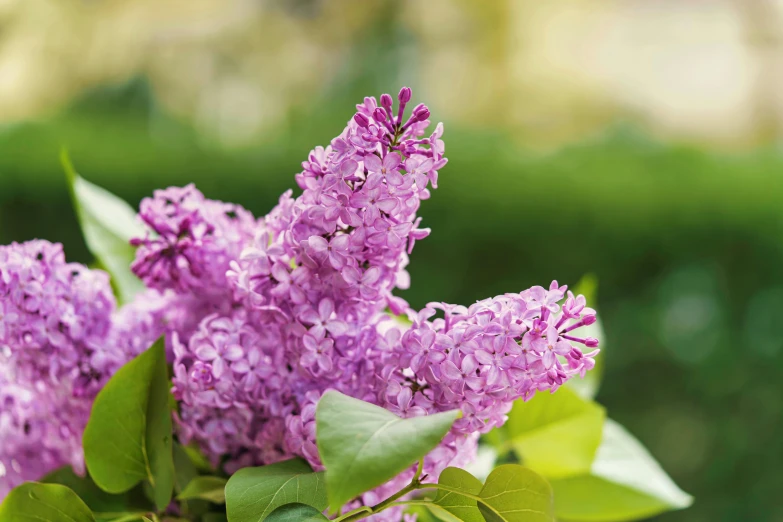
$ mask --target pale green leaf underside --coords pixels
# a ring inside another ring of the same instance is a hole
[[[293,459],[266,466],[241,469],[230,478],[225,488],[228,518],[233,522],[261,522],[273,511],[284,504],[297,503],[305,504],[315,508],[320,512],[327,507],[326,487],[323,473],[314,473],[307,463],[300,459]]]
[[[512,447],[522,458],[525,465],[550,478],[560,478],[587,472],[590,468],[601,440],[605,410],[594,402],[584,400],[573,390],[562,387],[553,394],[539,393],[527,402],[519,401],[515,402],[504,430]]]
[[[603,432],[603,439],[589,473],[551,481],[555,492],[556,510],[559,518],[572,521],[618,522],[648,517],[670,510],[688,507],[692,502],[692,497],[678,487],[643,446],[621,426],[610,419],[606,419]]]
[[[87,246],[103,268],[110,274],[121,303],[130,302],[135,295],[144,289],[143,283],[130,271],[130,265],[134,258],[135,250],[129,243],[131,238],[144,236],[144,227],[137,221],[135,212],[126,202],[102,188],[87,181],[79,176],[74,169],[66,151],[61,152],[61,160],[69,185],[75,210],[77,214]]]

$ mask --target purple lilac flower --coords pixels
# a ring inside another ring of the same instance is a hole
[[[419,313],[409,316],[414,325],[402,335],[400,343],[392,347],[392,355],[388,355],[382,374],[387,380],[386,401],[389,408],[399,407],[401,394],[406,405],[412,403],[431,412],[460,408],[464,416],[455,423],[455,432],[468,433],[485,432],[504,423],[512,402],[518,398],[529,399],[538,391],[554,391],[572,377],[593,368],[597,350],[584,350],[597,346],[597,340],[573,335],[579,328],[595,322],[595,311],[584,307],[584,297],[570,294],[563,309],[559,304],[567,290],[554,281],[548,290],[536,286],[518,294],[508,294],[481,301],[467,308],[433,302]],[[443,312],[443,317],[432,319],[438,310]]]
[[[115,305],[107,274],[101,271],[88,269],[82,265],[66,262],[61,245],[42,241],[31,241],[26,243],[0,246],[0,307],[3,327],[0,342],[0,364],[14,376],[14,382],[34,385],[40,381],[58,382],[62,380],[81,381],[89,388],[93,368],[85,368],[83,363],[102,348],[111,327],[111,318]]]
[[[146,279],[153,287],[174,288],[189,300],[176,321],[168,321],[174,353],[174,392],[181,405],[177,421],[180,438],[197,442],[214,463],[224,461],[226,469],[268,463],[298,455],[320,469],[315,436],[315,408],[321,395],[330,388],[383,406],[404,418],[457,408],[464,413],[449,435],[425,460],[425,472],[436,477],[444,467],[472,459],[479,434],[503,423],[513,401],[544,390],[554,391],[571,377],[593,368],[596,351],[582,350],[576,346],[595,347],[596,340],[578,336],[578,328],[596,320],[582,297],[570,294],[561,308],[567,289],[556,283],[482,301],[470,307],[434,303],[415,313],[393,291],[410,286],[406,267],[415,242],[430,235],[416,214],[422,200],[428,199],[445,162],[442,124],[428,135],[429,109],[418,104],[406,120],[404,114],[412,95],[407,87],[400,92],[396,111],[392,97],[366,98],[332,145],[313,149],[295,180],[303,193],[295,199],[288,190],[267,216],[233,236],[246,238],[222,249],[221,263],[212,262],[201,242],[217,238],[202,222],[215,224],[212,218],[191,218],[190,205],[183,202],[175,212],[180,228],[163,244],[151,243],[142,247],[158,255],[147,258]],[[201,286],[220,287],[224,276],[232,293],[204,299]],[[364,502],[373,503],[412,471],[365,495]],[[413,326],[399,327],[385,313],[408,314]]]
[[[380,324],[385,320],[384,309],[403,312],[408,304],[391,293],[396,288],[407,288],[410,280],[405,269],[414,242],[427,236],[416,215],[420,200],[427,197],[434,152],[425,136],[428,112],[422,105],[405,121],[404,110],[393,111],[391,97],[385,95],[381,108],[372,97],[357,107],[357,114],[330,146],[313,150],[295,180],[304,193],[294,200],[288,192],[281,197],[279,205],[260,221],[253,237],[229,263],[227,278],[233,290],[234,311],[203,318],[197,334],[181,336],[175,347],[175,394],[182,400],[180,424],[188,437],[197,440],[215,459],[214,441],[222,438],[207,430],[203,420],[237,407],[252,412],[252,420],[226,444],[231,462],[248,461],[247,453],[262,447],[278,447],[280,451],[267,453],[277,459],[298,454],[320,466],[315,445],[314,407],[324,390],[331,388],[373,402],[379,403],[378,375],[382,368]],[[213,360],[206,358],[204,345],[220,334],[215,321],[228,321],[254,341],[240,344],[244,355],[239,359],[222,360],[216,377]],[[281,420],[285,430],[261,432],[261,426]],[[414,175],[405,170],[408,159],[419,168]],[[398,98],[403,106],[411,96],[405,89]],[[255,456],[254,463],[270,462]]]
[[[38,479],[57,468],[70,464],[77,473],[84,474],[84,464],[81,443],[81,434],[90,412],[91,400],[81,396],[74,396],[72,387],[67,383],[56,385],[25,385],[17,383],[10,374],[5,376],[0,375],[0,472],[0,499],[22,482]]]
[[[0,247],[0,404],[0,498],[21,482],[36,479],[58,467],[69,464],[79,473],[84,472],[81,438],[95,396],[111,375],[125,362],[151,345],[164,331],[161,313],[166,303],[164,298],[155,292],[144,293],[133,304],[116,311],[107,274],[65,261],[62,246],[44,241],[29,242]]]
[[[321,468],[315,437],[315,410],[321,395],[330,388],[385,407],[402,418],[459,408],[464,414],[440,445],[425,458],[424,471],[435,478],[448,465],[464,465],[473,458],[479,434],[503,423],[513,401],[545,390],[554,391],[570,378],[593,368],[597,340],[579,336],[578,328],[594,323],[596,313],[558,283],[481,301],[469,307],[434,302],[416,313],[393,291],[410,286],[406,265],[416,242],[429,236],[416,212],[445,164],[442,123],[428,137],[429,109],[421,103],[405,118],[412,92],[401,89],[396,110],[391,95],[364,99],[342,133],[327,146],[314,148],[295,179],[303,194],[283,193],[277,206],[260,221],[236,205],[206,199],[193,185],[159,191],[141,203],[140,218],[149,228],[147,236],[131,241],[138,249],[132,268],[149,289],[116,313],[106,274],[65,262],[61,246],[40,241],[0,248],[0,369],[0,495],[21,480],[35,478],[64,463],[83,471],[80,440],[93,397],[114,371],[165,333],[174,368],[174,395],[181,404],[175,418],[181,442],[196,441],[215,465],[222,463],[226,472],[298,456]],[[355,503],[375,504],[411,478],[412,468]],[[377,522],[399,520],[399,510],[391,510],[373,518]],[[411,325],[403,325],[386,313],[408,316]]]
[[[229,262],[236,257],[242,244],[253,236],[256,223],[252,215],[241,206],[207,199],[192,184],[182,188],[174,187],[154,192],[154,197],[144,199],[141,203],[139,217],[149,229],[146,238],[134,238],[130,243],[138,247],[135,260],[131,266],[132,270],[150,288],[159,290],[172,289],[179,293],[200,292],[222,293],[226,287],[225,275]]]

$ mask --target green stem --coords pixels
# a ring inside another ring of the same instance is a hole
[[[144,516],[149,516],[151,512],[147,511],[139,512],[94,512],[93,514],[98,517],[105,518],[110,518],[118,520],[128,520],[139,519]]]
[[[418,464],[417,469],[411,483],[418,483],[423,471],[424,462],[423,458],[419,460]]]
[[[351,522],[362,519],[382,511],[395,504],[397,500],[415,490],[420,489],[422,485],[419,480],[423,470],[423,459],[421,459],[418,464],[415,474],[411,481],[406,487],[379,503],[371,507],[363,506],[347,513],[333,520],[333,522]]]
[[[97,516],[108,518],[115,517],[138,516],[146,515],[150,512],[148,511],[128,512],[125,511],[121,512],[94,512],[93,514]]]
[[[421,500],[423,499],[415,500],[406,500],[395,502],[389,505],[389,507],[402,507],[414,505],[425,506],[433,505],[433,502],[429,500]]]
[[[479,502],[483,502],[482,498],[476,495],[471,494],[463,490],[440,484],[436,483],[427,483],[425,484],[419,484],[416,490],[433,489],[437,489],[446,491],[458,494],[465,497],[470,498]]]
[[[333,520],[332,522],[344,522],[350,520],[357,520],[364,517],[358,517],[356,516],[367,512],[367,515],[372,514],[372,507],[368,506],[362,506],[344,514]]]

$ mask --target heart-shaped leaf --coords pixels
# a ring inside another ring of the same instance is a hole
[[[136,213],[126,202],[102,188],[83,179],[76,173],[66,151],[64,149],[61,153],[61,162],[66,174],[74,207],[80,223],[87,247],[104,269],[109,273],[121,303],[129,302],[136,294],[144,289],[144,285],[129,269],[135,255],[135,249],[128,243],[132,237],[141,237],[145,234],[143,226],[136,220]]]
[[[96,522],[91,510],[87,506],[73,491],[66,487],[58,484],[46,484],[34,482],[27,482],[17,487],[10,492],[0,506],[0,522],[13,522],[25,520],[39,520],[49,522]]]
[[[161,340],[125,365],[117,372],[96,397],[83,437],[86,464],[91,476],[97,485],[109,493],[120,493],[130,489],[143,480],[148,480],[153,492],[156,505],[161,511],[167,506],[171,498],[175,477],[172,453],[172,424],[169,406],[169,387],[164,346]]]
[[[519,400],[515,402],[506,425],[501,429],[508,443],[523,460],[525,465],[551,478],[558,478],[583,473],[589,470],[601,440],[605,410],[594,402],[584,400],[573,390],[563,387],[553,394],[539,393],[527,402]]]
[[[555,496],[556,513],[559,519],[570,521],[618,522],[650,517],[666,511],[688,507],[692,502],[692,497],[685,493],[673,482],[640,442],[614,421],[607,419],[604,426],[602,441],[589,473],[551,481]]]
[[[438,506],[452,515],[457,520],[465,522],[484,522],[484,518],[479,510],[476,499],[483,488],[483,484],[471,474],[459,468],[449,467],[441,473],[438,483],[468,494],[463,495],[450,491],[439,489],[436,497],[433,502]],[[434,515],[442,517],[442,513],[434,511]]]
[[[498,466],[489,476],[484,485],[469,473],[456,468],[447,468],[441,475],[438,485],[438,494],[428,506],[435,515],[449,522],[554,522],[554,509],[552,488],[544,478],[528,468],[513,464]]]
[[[327,508],[327,496],[323,472],[315,473],[306,462],[300,459],[293,459],[262,467],[243,468],[231,476],[225,488],[227,512],[230,522],[260,522],[269,516],[276,508],[288,503],[302,503],[313,507],[320,512]]]
[[[345,395],[335,391],[327,391],[319,401],[316,413],[317,443],[321,459],[326,469],[326,479],[330,509],[335,513],[349,500],[384,483],[412,465],[436,446],[449,430],[460,414],[457,410],[432,415],[402,419],[383,408]]]
[[[221,477],[209,476],[198,476],[191,481],[177,497],[179,500],[198,499],[203,499],[217,504],[221,504],[225,503],[225,488],[227,480]]]
[[[328,520],[322,513],[315,508],[305,504],[293,503],[281,506],[272,512],[266,520],[270,522],[316,522]]]
[[[509,464],[497,467],[489,476],[479,495],[478,507],[487,522],[554,522],[554,508],[552,488],[545,479],[530,469],[517,465]]]

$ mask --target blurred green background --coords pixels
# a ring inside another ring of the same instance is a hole
[[[693,508],[656,517],[660,522],[783,521],[779,489],[783,481],[783,340],[778,327],[783,308],[783,154],[777,145],[783,121],[783,8],[778,0],[708,1],[434,0],[430,1],[204,0],[175,1],[1,0],[0,5],[0,243],[40,237],[64,243],[70,260],[89,262],[57,158],[64,144],[81,174],[135,204],[156,188],[193,182],[211,198],[236,201],[262,216],[289,186],[311,147],[325,145],[340,131],[362,97],[413,86],[415,99],[429,104],[435,120],[445,121],[448,165],[441,173],[440,187],[420,211],[433,234],[417,246],[410,269],[414,285],[404,296],[416,307],[433,300],[462,303],[556,279],[572,284],[591,271],[600,281],[597,305],[604,320],[606,375],[598,399],[650,449],[678,484],[697,498]]]

